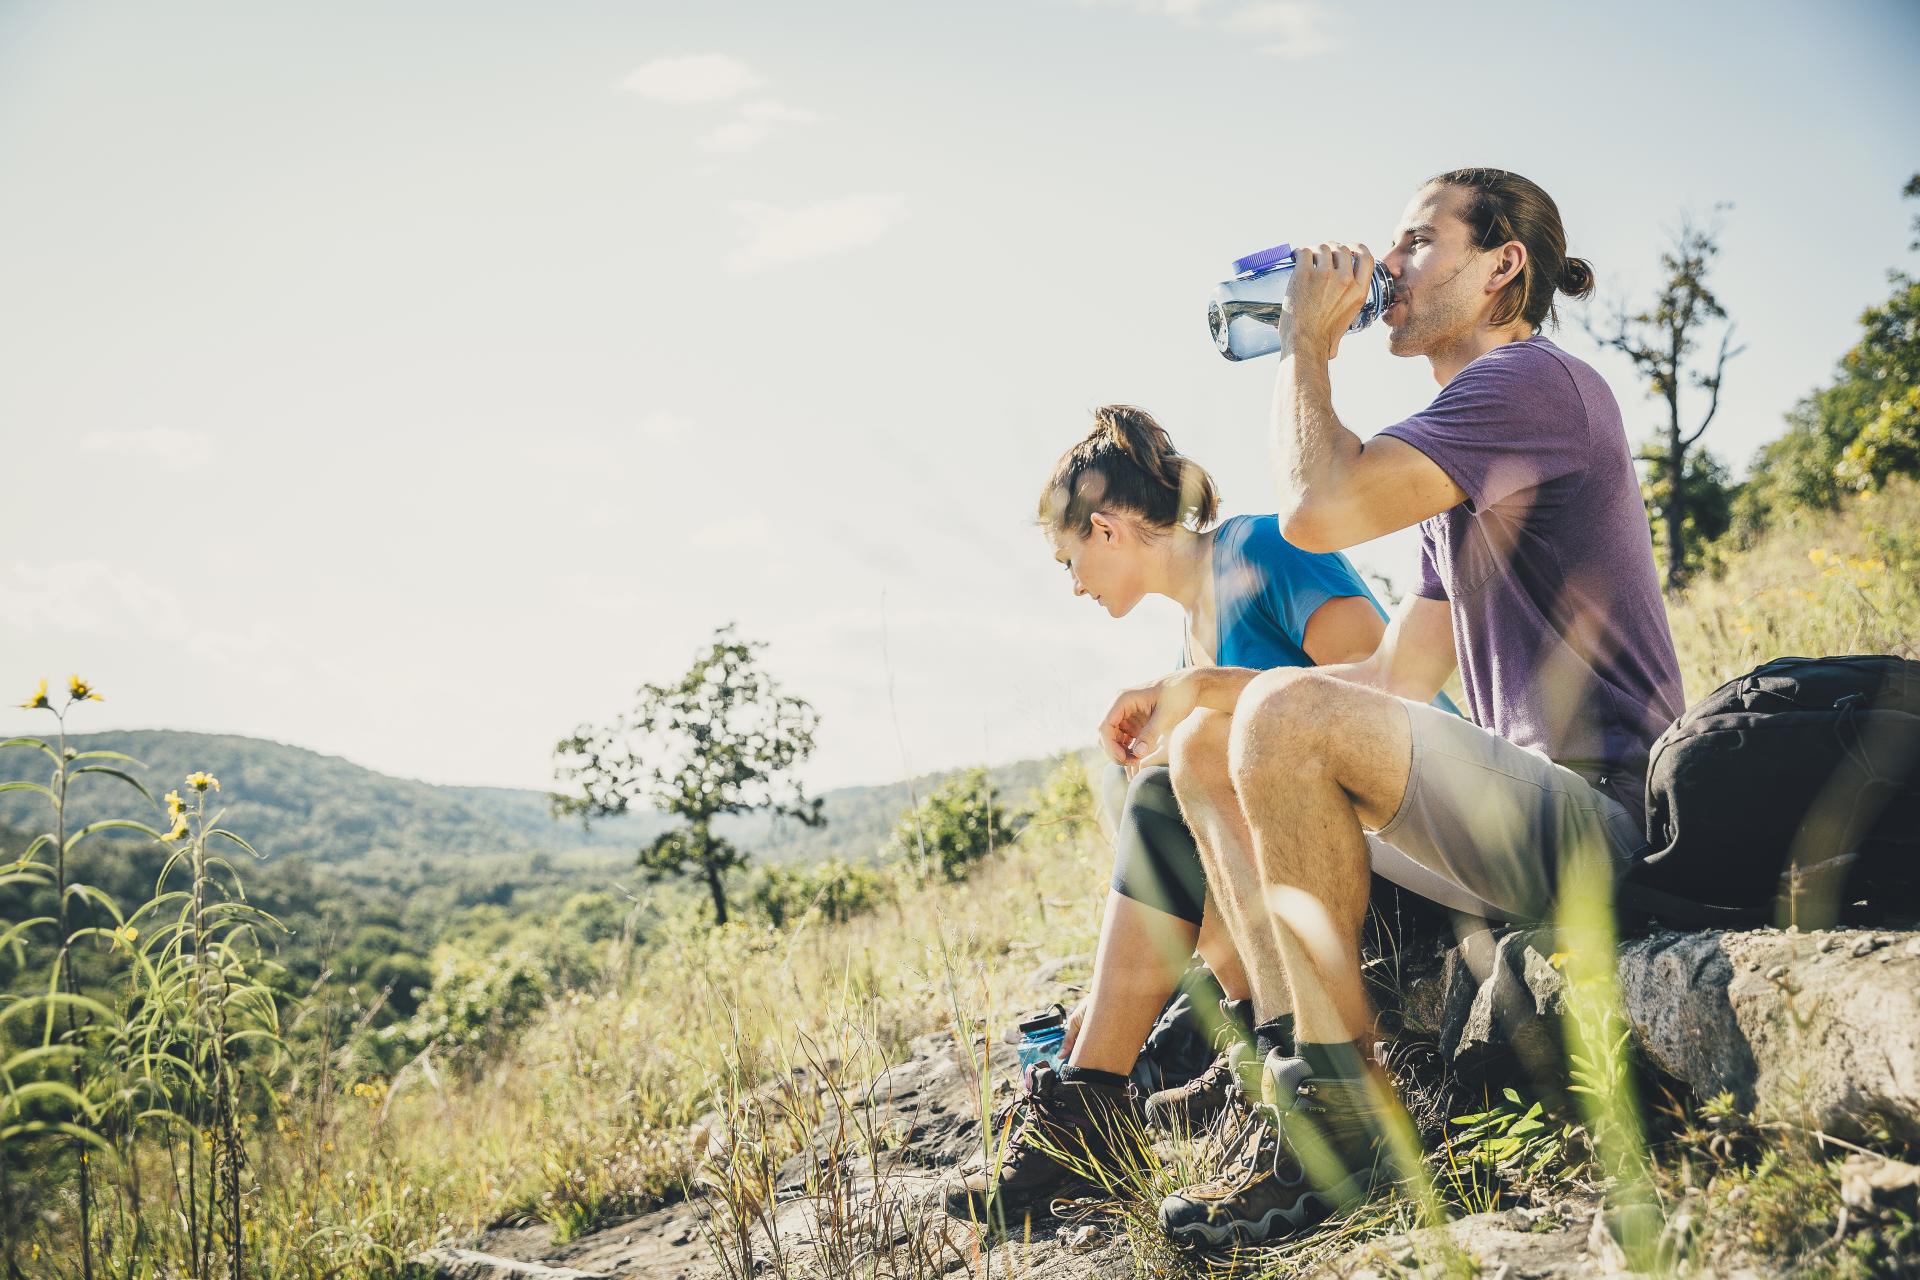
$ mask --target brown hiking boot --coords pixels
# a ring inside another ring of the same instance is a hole
[[[1032,1068],[1030,1085],[1008,1113],[996,1119],[991,1161],[984,1167],[965,1174],[943,1187],[944,1208],[953,1217],[984,1222],[996,1217],[1020,1217],[1060,1197],[1105,1193],[1092,1175],[1128,1143],[1139,1143],[1140,1123],[1138,1097],[1132,1088],[1064,1080],[1048,1065]],[[1120,1177],[1119,1169],[1108,1168],[1109,1178]]]
[[[1249,1071],[1258,1071],[1259,1056],[1249,1045],[1236,1040],[1199,1075],[1183,1085],[1155,1092],[1145,1102],[1145,1118],[1149,1126],[1164,1132],[1194,1134],[1212,1124],[1243,1092]]]

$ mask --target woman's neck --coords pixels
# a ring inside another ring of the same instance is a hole
[[[1191,617],[1200,607],[1210,574],[1213,536],[1211,531],[1196,534],[1183,529],[1175,529],[1171,535],[1156,545],[1148,573],[1147,590],[1174,600]]]

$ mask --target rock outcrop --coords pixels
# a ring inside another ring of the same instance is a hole
[[[1783,1121],[1851,1140],[1874,1139],[1883,1131],[1898,1141],[1920,1144],[1920,934],[1841,930],[1813,933],[1758,929],[1750,932],[1663,933],[1622,944],[1618,966],[1622,1011],[1643,1061],[1702,1100],[1729,1093],[1736,1108],[1763,1121]],[[1409,983],[1403,1015],[1411,1028],[1430,1037],[1456,1062],[1508,1051],[1544,1079],[1557,1073],[1563,1053],[1557,1023],[1565,1003],[1565,980],[1551,961],[1553,942],[1548,931],[1517,931],[1496,937],[1483,931],[1444,951]]]

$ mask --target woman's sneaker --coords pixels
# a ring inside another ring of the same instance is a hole
[[[1141,1141],[1139,1097],[1132,1088],[1063,1079],[1048,1065],[1033,1067],[1026,1091],[996,1128],[1005,1145],[994,1151],[994,1163],[956,1178],[943,1188],[944,1208],[953,1217],[981,1222],[1021,1216],[1058,1198],[1104,1191],[1096,1179],[1104,1172],[1108,1184],[1119,1181],[1126,1163],[1113,1158]]]
[[[1305,1230],[1331,1214],[1363,1200],[1387,1176],[1385,1153],[1379,1140],[1372,1086],[1368,1081],[1319,1080],[1306,1076],[1303,1060],[1273,1056],[1265,1064],[1282,1101],[1253,1107],[1248,1121],[1226,1150],[1224,1168],[1217,1178],[1183,1188],[1164,1199],[1158,1214],[1162,1228],[1174,1242],[1192,1247],[1215,1248],[1261,1244]]]

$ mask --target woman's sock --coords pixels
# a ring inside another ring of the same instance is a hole
[[[1063,1083],[1080,1083],[1093,1084],[1116,1089],[1126,1088],[1129,1078],[1121,1074],[1067,1064],[1060,1070],[1059,1077]]]

